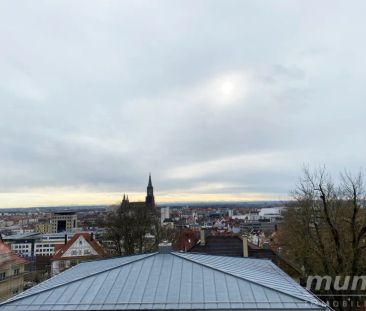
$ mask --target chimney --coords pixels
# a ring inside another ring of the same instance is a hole
[[[248,257],[248,238],[245,234],[243,237],[242,235],[243,247],[243,257]]]
[[[159,253],[162,254],[167,254],[171,252],[172,250],[172,243],[166,242],[168,241],[163,241],[161,244],[160,242],[158,246],[159,248]]]
[[[94,233],[92,232],[91,231],[90,237],[90,241],[93,241],[94,237]]]
[[[200,233],[200,245],[204,246],[206,242],[205,241],[205,230],[201,228]]]
[[[66,245],[68,240],[67,239],[67,234],[65,234],[64,239],[64,244]]]

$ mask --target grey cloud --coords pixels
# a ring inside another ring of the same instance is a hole
[[[105,191],[144,190],[147,172],[152,170],[157,190],[223,193],[275,193],[280,196],[288,195],[304,162],[311,165],[328,164],[333,172],[347,168],[355,170],[363,167],[366,150],[363,141],[366,92],[363,86],[366,70],[364,59],[366,46],[359,38],[360,30],[366,26],[361,13],[364,3],[358,0],[353,7],[332,1],[318,2],[284,1],[276,4],[257,1],[122,1],[99,2],[95,1],[56,1],[51,4],[47,2],[1,2],[0,17],[4,26],[0,30],[0,163],[1,170],[0,192],[10,192],[25,188],[60,187],[83,187]],[[225,99],[218,99],[221,85],[211,84],[229,73],[246,78],[235,87],[244,93],[226,105]],[[259,157],[265,155],[277,154],[264,166],[239,162],[217,171],[215,164],[228,158]],[[183,167],[193,167],[196,171],[182,179],[173,174]]]

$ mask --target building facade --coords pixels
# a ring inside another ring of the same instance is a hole
[[[25,266],[27,262],[25,259],[18,256],[14,253],[11,250],[6,244],[0,241],[0,302],[23,291],[24,284]]]
[[[122,201],[120,206],[121,208],[129,206],[144,207],[154,207],[155,209],[155,200],[153,187],[152,183],[151,174],[149,174],[149,177],[147,189],[147,194],[145,198],[145,202],[130,202],[128,197],[129,196],[124,194],[123,197]]]
[[[52,264],[51,269],[51,275],[55,275],[83,261],[88,260],[102,258],[107,256],[107,254],[103,247],[95,239],[93,233],[78,233],[73,236],[73,238],[65,244],[61,246],[59,246],[51,260]]]
[[[75,233],[69,232],[71,233],[47,233],[49,234],[31,233],[4,237],[4,242],[9,245],[12,251],[23,257],[47,256],[51,256],[54,254],[56,245],[62,245],[72,238]]]
[[[72,231],[77,228],[77,217],[76,213],[72,212],[56,212],[58,213],[54,213],[53,217],[52,217],[50,222],[51,226],[51,233],[69,232]]]

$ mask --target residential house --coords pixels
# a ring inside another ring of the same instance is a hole
[[[98,241],[94,237],[94,233],[76,233],[68,242],[63,245],[56,245],[57,248],[51,260],[51,274],[55,275],[83,261],[96,259],[106,257],[107,253]]]
[[[8,245],[0,241],[0,302],[6,299],[23,291],[24,284],[25,266],[27,264],[27,260],[19,256],[12,252]]]

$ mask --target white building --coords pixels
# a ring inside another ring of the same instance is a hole
[[[281,213],[281,212],[284,207],[273,207],[269,208],[262,208],[259,213],[259,218],[262,219],[268,219],[272,222],[277,221],[282,218]]]
[[[12,243],[11,246],[11,250],[15,252],[17,254],[22,256],[23,257],[31,257],[32,255],[32,243],[26,243],[22,242],[24,243]]]
[[[83,261],[101,258],[107,255],[104,249],[94,238],[94,234],[84,233],[78,233],[73,236],[73,238],[64,245],[63,245],[57,249],[52,259],[52,266],[51,273],[53,276]]]
[[[170,217],[170,208],[168,207],[162,207],[161,210],[161,223],[162,225],[165,219],[169,219]]]
[[[12,236],[4,237],[4,241],[10,246],[12,251],[23,257],[30,257],[42,255],[45,256],[51,256],[55,253],[56,245],[61,245],[65,244],[72,238],[75,233],[53,233],[49,234],[29,233],[25,233]]]
[[[260,218],[259,213],[255,211],[256,212],[251,212],[244,214],[240,215],[236,215],[232,216],[232,219],[238,219],[248,221],[256,221]]]

